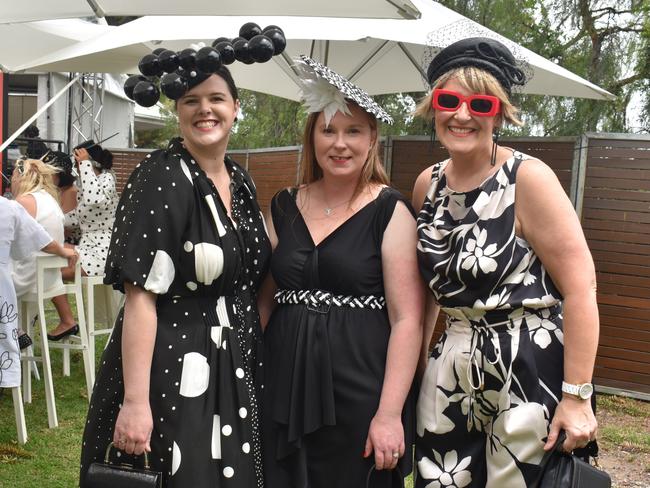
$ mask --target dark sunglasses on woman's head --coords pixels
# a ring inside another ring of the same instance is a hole
[[[496,97],[491,95],[477,94],[466,96],[451,90],[435,89],[433,93],[432,103],[432,107],[437,110],[446,111],[455,111],[459,109],[462,103],[466,103],[468,110],[472,115],[481,116],[494,116],[498,114],[500,109],[500,100]]]

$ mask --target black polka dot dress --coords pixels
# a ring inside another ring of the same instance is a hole
[[[257,356],[261,335],[256,305],[256,293],[267,268],[271,250],[251,179],[233,160],[225,159],[231,178],[231,220],[214,186],[183,146],[181,139],[173,139],[166,150],[153,152],[134,170],[120,199],[106,267],[106,282],[120,289],[127,281],[157,294],[157,330],[151,372],[150,401],[154,424],[149,458],[152,468],[163,472],[165,487],[255,488],[263,486],[258,418],[259,408],[255,388],[255,372],[261,361]],[[121,312],[112,338],[101,360],[83,439],[81,466],[81,487],[90,462],[101,460],[112,435],[124,392],[121,357],[122,316]]]
[[[102,171],[99,175],[95,174],[91,161],[80,161],[79,167],[80,189],[77,194],[77,207],[66,214],[66,226],[80,229],[80,239],[76,247],[82,269],[90,276],[100,276],[104,273],[104,269],[113,226],[114,218],[119,196],[116,190],[115,177],[113,171]]]

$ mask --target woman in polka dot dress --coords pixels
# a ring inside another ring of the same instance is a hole
[[[225,155],[230,132],[239,108],[236,86],[225,66],[214,74],[191,80],[190,88],[176,103],[182,137],[171,140],[166,150],[155,151],[134,169],[120,200],[106,267],[106,282],[126,291],[126,301],[100,365],[83,440],[81,467],[81,487],[90,463],[103,459],[107,444],[112,441],[122,452],[138,454],[148,450],[151,468],[163,472],[164,487],[224,487],[253,488],[263,486],[258,418],[259,414],[255,388],[256,351],[260,344],[259,319],[255,303],[259,284],[267,268],[271,250],[251,179],[243,169]]]
[[[75,149],[74,154],[78,167],[80,189],[77,194],[77,207],[66,214],[66,227],[80,227],[81,237],[77,248],[83,273],[88,276],[95,276],[103,274],[114,221],[115,212],[119,197],[117,193],[115,175],[111,170],[113,157],[111,153],[95,144],[91,147]],[[71,278],[75,270],[64,271],[64,278]]]

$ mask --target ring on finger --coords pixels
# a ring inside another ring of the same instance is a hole
[[[398,459],[399,457],[399,453],[398,451],[394,451],[393,453],[392,451],[392,456],[394,459]]]

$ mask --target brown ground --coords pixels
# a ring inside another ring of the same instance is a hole
[[[650,403],[631,400],[621,397],[603,396],[599,398],[598,420],[599,424],[599,441],[600,449],[599,464],[612,478],[612,488],[650,488]]]

